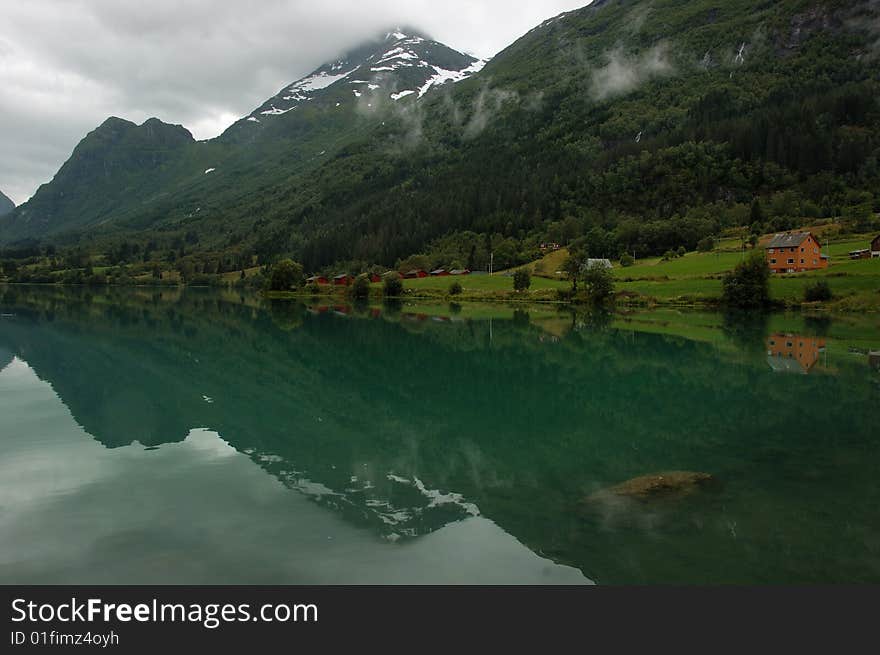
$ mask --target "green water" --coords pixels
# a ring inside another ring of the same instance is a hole
[[[0,286],[0,583],[771,583],[880,582],[880,374],[869,362],[868,350],[880,350],[880,318],[806,319],[796,316],[729,318],[711,314],[649,313],[628,316],[578,315],[552,307],[514,308],[493,306],[309,307],[214,291],[104,290]],[[711,473],[716,483],[683,497],[606,504],[584,503],[585,497],[629,479],[673,470]],[[768,355],[770,341],[804,346],[793,357]]]

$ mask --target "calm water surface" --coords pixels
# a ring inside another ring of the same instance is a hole
[[[880,319],[859,317],[835,320],[782,316],[737,318],[666,311],[626,316],[577,315],[551,308],[430,306],[346,307],[276,303],[215,291],[101,290],[0,286],[0,583],[751,583],[880,582],[880,372],[868,352],[880,349]],[[636,477],[676,470],[709,473],[716,483],[688,495],[651,501],[585,502],[590,495]]]

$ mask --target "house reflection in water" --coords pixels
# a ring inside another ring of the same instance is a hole
[[[767,362],[774,372],[808,374],[818,361],[821,353],[825,353],[826,340],[822,338],[812,337],[787,333],[773,333],[767,339]]]

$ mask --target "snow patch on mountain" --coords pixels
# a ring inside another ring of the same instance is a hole
[[[296,108],[296,104],[292,107],[285,109],[279,109],[272,105],[270,109],[259,112],[263,115],[269,116],[276,115],[281,115],[286,113]]]
[[[443,69],[437,66],[432,66],[436,73],[419,89],[419,99],[433,87],[442,85],[450,81],[454,83],[459,82],[467,78],[480,71],[487,64],[486,60],[478,60],[470,66],[459,71]]]

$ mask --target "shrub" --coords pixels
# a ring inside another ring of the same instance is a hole
[[[556,289],[557,300],[564,302],[572,300],[575,293],[570,289]]]
[[[677,258],[678,256],[676,252],[672,250],[667,250],[664,254],[662,260],[667,261]]]
[[[450,285],[449,290],[449,295],[460,295],[463,290],[461,285],[457,280]]]
[[[833,296],[831,289],[827,281],[823,280],[819,280],[814,283],[810,284],[805,288],[804,295],[804,300],[807,302],[819,302],[832,300]]]
[[[634,265],[635,261],[634,257],[628,253],[624,253],[620,258],[620,263],[622,267],[629,267]]]
[[[680,246],[677,250],[676,253],[678,257],[682,257],[686,255],[687,251],[687,250],[684,246]]]
[[[519,292],[529,289],[531,282],[531,275],[528,269],[522,268],[514,271],[513,282],[514,290]]]
[[[723,302],[730,307],[749,309],[767,307],[770,303],[769,280],[770,272],[765,259],[763,253],[756,253],[748,259],[738,264],[734,270],[726,274],[723,280]]]
[[[711,236],[707,236],[700,240],[697,244],[697,250],[701,252],[710,252],[715,249],[715,244],[714,240]]]
[[[370,277],[366,274],[361,274],[356,277],[350,288],[349,292],[352,298],[357,299],[365,299],[369,297],[370,285]]]
[[[320,287],[316,282],[311,282],[313,283],[308,284],[306,288],[307,292],[314,295],[319,295],[321,290]]]
[[[383,295],[386,297],[397,297],[403,294],[403,290],[404,288],[403,283],[398,274],[394,272],[390,272],[385,275],[383,279]]]

